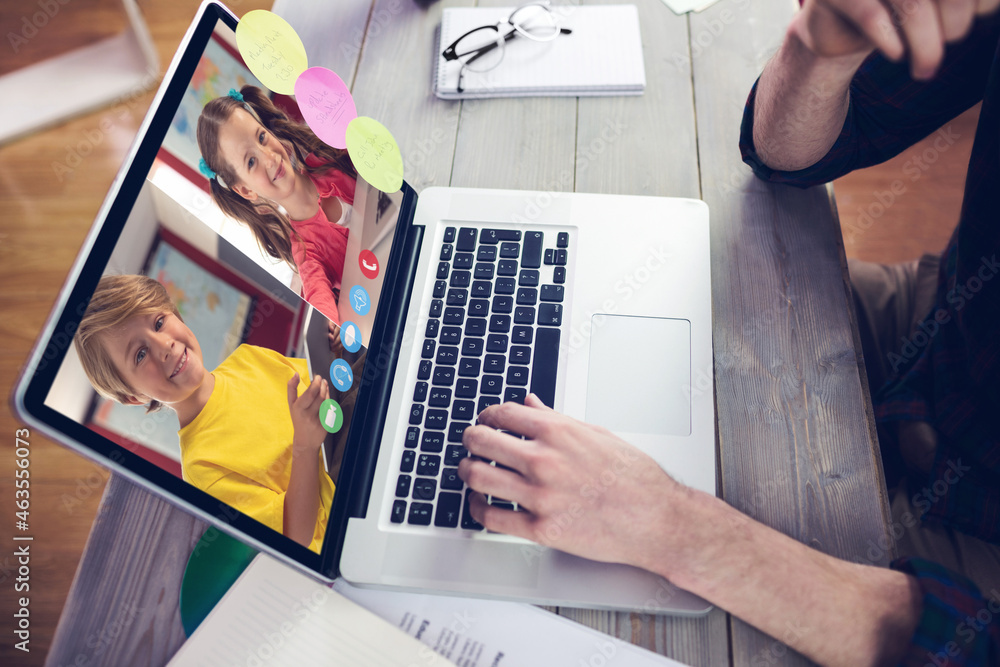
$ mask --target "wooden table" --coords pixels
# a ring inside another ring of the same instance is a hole
[[[637,0],[641,21],[648,89],[642,97],[506,99],[444,103],[431,93],[432,64],[442,8],[473,2],[448,0],[424,8],[408,0],[341,0],[335,5],[278,0],[274,10],[286,17],[306,43],[311,64],[326,65],[351,84],[358,111],[387,125],[401,144],[407,180],[418,190],[435,185],[694,197],[704,199],[710,207],[720,494],[726,501],[747,514],[815,548],[845,559],[885,565],[893,554],[871,548],[871,542],[885,544],[889,515],[838,220],[830,188],[800,190],[763,183],[741,162],[738,141],[741,114],[749,87],[779,43],[795,5],[792,1],[723,0],[700,14],[676,17],[658,0]],[[91,664],[162,664],[183,641],[177,602],[184,562],[205,525],[117,476],[111,478],[49,656],[49,664],[69,664],[96,628],[123,627]],[[720,609],[696,619],[564,609],[561,614],[691,665],[802,664],[804,659]],[[695,368],[695,384],[714,370]],[[511,5],[503,0],[482,0],[481,5]]]

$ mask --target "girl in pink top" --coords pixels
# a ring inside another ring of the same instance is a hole
[[[213,100],[204,107],[198,122],[197,137],[202,156],[202,171],[209,178],[212,197],[226,214],[247,224],[264,252],[293,266],[301,277],[304,298],[332,321],[339,324],[337,304],[347,245],[348,230],[337,223],[345,218],[346,205],[353,204],[357,174],[345,150],[333,148],[320,141],[308,127],[292,120],[272,103],[262,90],[254,86],[244,86],[241,90]]]

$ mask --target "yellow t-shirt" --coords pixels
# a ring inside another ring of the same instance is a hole
[[[272,350],[243,344],[213,371],[215,385],[209,400],[196,418],[179,431],[183,479],[279,532],[283,525],[283,504],[291,472],[293,428],[287,397],[287,383],[296,371],[301,376],[297,392],[301,396],[310,377],[306,362],[301,359],[289,359]],[[310,549],[318,552],[321,548],[335,486],[320,460],[319,466],[319,485],[321,501]]]

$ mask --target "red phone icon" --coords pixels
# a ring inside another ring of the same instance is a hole
[[[363,275],[369,279],[373,279],[379,274],[379,265],[378,260],[374,253],[369,250],[362,250],[359,256],[359,264]]]

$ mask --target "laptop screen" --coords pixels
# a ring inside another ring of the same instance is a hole
[[[354,416],[367,355],[394,247],[401,244],[397,222],[408,186],[394,194],[378,191],[357,174],[346,151],[321,143],[303,121],[294,97],[268,91],[247,67],[236,45],[233,17],[211,4],[205,11],[157,104],[118,192],[105,203],[92,247],[53,331],[73,334],[51,336],[31,381],[31,390],[43,389],[43,421],[105,461],[134,472],[211,515],[225,519],[245,533],[315,569]],[[25,400],[27,412],[40,416],[32,406],[30,389]]]

